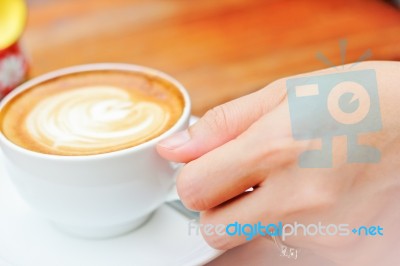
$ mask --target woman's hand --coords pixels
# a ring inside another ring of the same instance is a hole
[[[396,265],[396,257],[400,249],[400,68],[400,62],[363,62],[347,72],[365,69],[375,69],[378,88],[382,129],[375,132],[357,132],[354,136],[360,144],[375,147],[380,153],[364,158],[365,152],[355,153],[346,141],[356,144],[347,136],[339,133],[342,126],[326,128],[324,115],[319,108],[327,108],[328,102],[320,101],[313,106],[307,106],[296,116],[306,128],[318,128],[312,132],[305,131],[305,140],[294,139],[290,114],[286,79],[279,80],[254,93],[219,106],[206,113],[196,124],[160,143],[157,148],[159,153],[168,160],[186,163],[177,179],[178,192],[184,204],[190,209],[201,211],[201,224],[227,224],[237,222],[241,224],[274,223],[292,224],[296,223],[330,225],[348,224],[349,236],[327,235],[304,236],[301,230],[299,234],[285,239],[287,245],[311,250],[340,264],[349,265]],[[209,245],[219,249],[228,249],[246,242],[246,236],[211,235],[202,233]],[[363,230],[361,236],[350,231],[361,226],[381,226],[383,235],[367,236]],[[339,73],[335,68],[297,76],[315,76]],[[305,152],[310,150],[324,150],[308,157]],[[357,156],[361,156],[361,163],[352,163]],[[311,168],[314,162],[322,167]],[[316,123],[322,127],[311,127]],[[344,73],[350,66],[344,66]],[[250,188],[254,189],[250,192],[244,192]],[[368,160],[376,161],[369,164]]]

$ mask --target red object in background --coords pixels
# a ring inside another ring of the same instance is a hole
[[[17,42],[7,48],[0,50],[0,100],[7,94],[23,82],[24,82],[27,76],[28,68],[28,64],[25,56],[18,42]]]

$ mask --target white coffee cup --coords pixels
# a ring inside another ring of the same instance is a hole
[[[69,74],[97,70],[133,71],[158,77],[172,84],[178,88],[184,99],[184,107],[181,117],[172,127],[161,135],[142,144],[126,149],[102,154],[79,156],[65,156],[45,154],[28,150],[13,143],[0,132],[0,145],[4,153],[4,163],[9,176],[26,202],[34,209],[47,218],[64,231],[83,237],[100,238],[115,236],[125,233],[138,227],[145,222],[158,207],[168,200],[177,197],[174,185],[174,175],[177,169],[174,165],[160,157],[157,153],[155,147],[159,141],[187,127],[189,122],[191,105],[188,93],[180,83],[171,77],[157,70],[135,65],[125,64],[104,63],[78,66],[52,72],[36,78],[25,83],[9,94],[0,104],[0,110],[15,96],[28,89],[47,80]]]

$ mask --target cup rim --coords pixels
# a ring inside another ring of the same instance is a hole
[[[79,65],[60,69],[53,71],[47,73],[34,78],[20,85],[3,98],[0,104],[0,113],[5,105],[16,96],[28,89],[36,85],[55,78],[77,73],[96,71],[123,71],[141,73],[152,76],[158,77],[174,85],[179,91],[183,97],[184,103],[184,107],[181,115],[174,125],[160,135],[145,142],[135,146],[114,151],[96,154],[82,155],[61,155],[42,153],[24,148],[14,143],[5,136],[2,130],[0,130],[0,142],[12,149],[17,150],[18,152],[44,159],[52,160],[83,161],[101,159],[125,155],[129,153],[136,152],[152,146],[159,142],[163,138],[170,135],[185,123],[189,119],[191,111],[191,103],[189,95],[186,89],[181,83],[171,76],[159,70],[144,66],[126,63],[99,63]]]

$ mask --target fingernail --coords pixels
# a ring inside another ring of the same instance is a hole
[[[175,149],[187,143],[191,138],[189,133],[188,130],[184,130],[184,131],[179,132],[160,142],[158,145],[163,147],[167,149]]]

